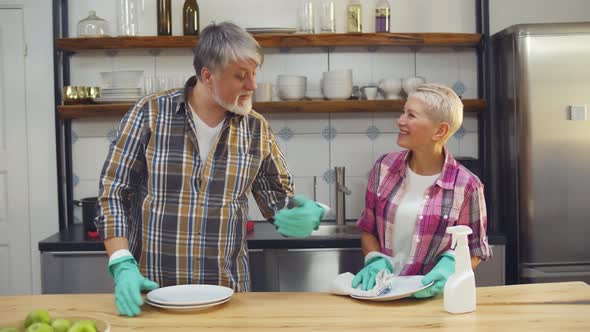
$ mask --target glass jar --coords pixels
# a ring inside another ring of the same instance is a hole
[[[117,6],[117,32],[119,36],[139,36],[140,32],[139,27],[140,22],[140,18],[143,14],[144,3],[143,0],[117,0],[116,4]]]
[[[352,33],[362,33],[362,12],[361,5],[359,0],[351,0],[347,7],[347,32]]]
[[[96,12],[93,10],[89,10],[89,16],[85,18],[78,22],[77,27],[77,37],[99,37],[108,35],[108,22],[100,17],[96,16]]]
[[[336,33],[335,27],[334,0],[322,0],[320,7],[320,33]]]
[[[391,11],[389,3],[387,0],[379,0],[376,5],[375,20],[375,32],[390,32],[390,23]]]

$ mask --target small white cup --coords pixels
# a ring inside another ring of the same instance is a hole
[[[366,100],[375,100],[377,96],[378,88],[376,87],[371,86],[367,86],[362,88],[363,93],[365,96]]]
[[[259,102],[268,102],[272,101],[272,85],[273,84],[264,82],[262,83],[257,83],[257,87],[254,93],[254,101]]]

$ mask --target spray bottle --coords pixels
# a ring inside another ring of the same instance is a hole
[[[472,233],[471,227],[461,225],[446,228],[446,232],[452,235],[452,243],[451,248],[455,247],[455,272],[450,276],[445,285],[444,290],[444,307],[446,311],[453,314],[468,313],[476,310],[476,295],[474,274],[472,269],[469,249],[468,244],[468,235]]]

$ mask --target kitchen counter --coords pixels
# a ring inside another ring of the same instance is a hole
[[[456,331],[590,331],[590,286],[582,282],[516,285],[477,288],[477,312],[459,315],[448,314],[443,310],[443,297],[422,300],[406,299],[388,302],[368,302],[326,293],[237,293],[229,302],[205,311],[193,313],[173,313],[144,305],[142,314],[134,319],[117,316],[112,294],[9,296],[0,297],[0,326],[15,324],[19,326],[30,309],[47,308],[52,315],[93,317],[110,323],[112,331],[194,331],[198,330],[219,331],[235,331],[239,330],[270,331],[285,329],[292,331],[422,331],[427,330]]]
[[[286,238],[277,233],[273,225],[265,221],[263,222],[255,222],[255,226],[253,231],[247,234],[248,247],[251,249],[277,249],[310,248],[360,248],[360,238],[359,234],[341,234],[330,236],[313,236],[306,238]],[[105,251],[103,243],[98,239],[93,239],[88,237],[83,234],[83,229],[81,224],[75,224],[67,229],[57,233],[39,242],[39,251],[44,252],[94,251]],[[488,234],[489,244],[496,245],[500,245],[505,244],[505,237],[501,235]],[[331,222],[321,223],[328,225]]]

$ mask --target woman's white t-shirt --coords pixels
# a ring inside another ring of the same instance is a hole
[[[426,191],[438,178],[440,174],[425,176],[419,175],[412,171],[410,167],[406,167],[406,188],[405,193],[396,211],[393,226],[392,228],[388,222],[388,227],[393,236],[389,236],[393,243],[389,244],[392,247],[394,256],[400,258],[403,264],[407,263],[410,256],[410,252],[412,248],[412,242],[414,238],[414,233],[417,217],[422,212],[426,199]]]

